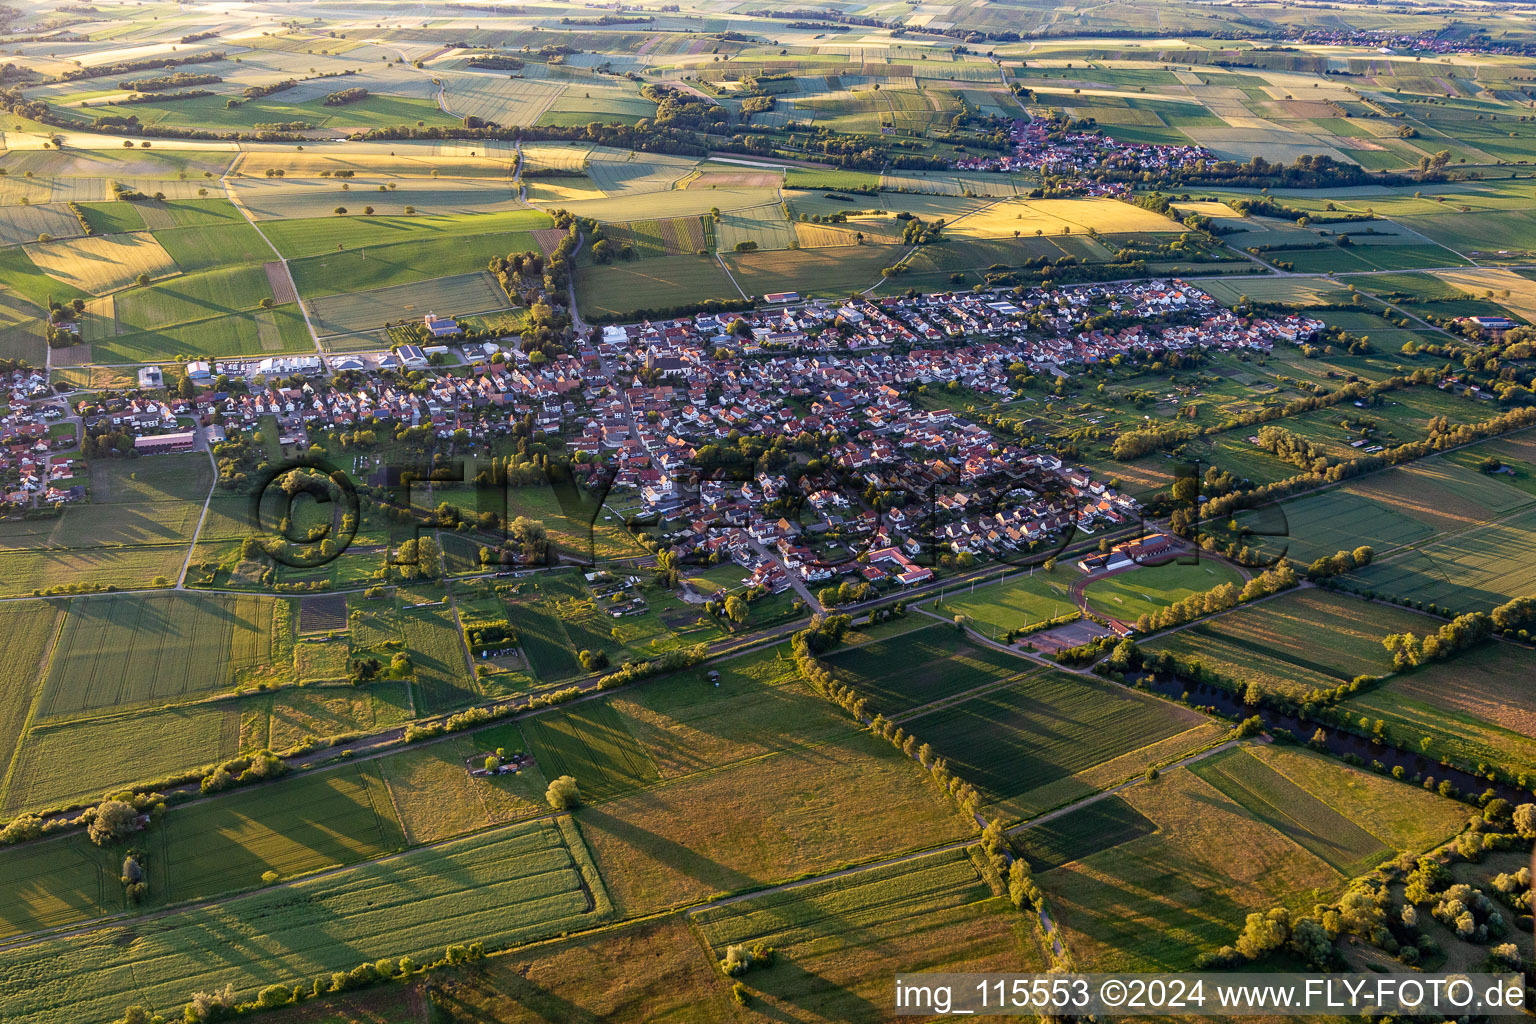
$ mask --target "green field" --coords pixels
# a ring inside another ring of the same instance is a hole
[[[310,300],[311,319],[320,336],[378,330],[387,322],[418,321],[429,311],[445,316],[510,309],[510,301],[493,276],[483,271],[337,295],[326,295]]]
[[[489,234],[465,235],[425,233],[402,240],[384,242],[362,241],[350,237],[344,227],[335,227],[329,236],[332,244],[325,253],[290,260],[290,268],[297,288],[304,299],[360,292],[392,286],[422,283],[447,276],[466,275],[484,270],[489,259],[511,253],[540,249],[534,237],[527,231],[512,231]],[[338,251],[338,244],[353,243],[343,251]]]
[[[584,317],[620,319],[637,310],[665,308],[713,299],[740,299],[740,294],[715,258],[686,255],[647,259],[634,262],[578,268],[575,278],[578,298]]]
[[[336,252],[338,245],[351,249],[367,246],[384,247],[402,243],[441,245],[446,238],[487,235],[510,236],[508,244],[499,248],[497,256],[536,247],[525,233],[554,226],[551,217],[542,211],[517,210],[494,213],[396,216],[333,216],[264,222],[262,231],[286,258],[293,260]],[[440,270],[427,276],[442,276]]]
[[[398,614],[398,621],[404,633],[406,649],[411,658],[415,681],[417,713],[430,714],[453,709],[474,701],[479,694],[466,662],[466,654],[454,609],[444,604],[403,608]]]
[[[1316,690],[1328,690],[1361,675],[1384,675],[1392,670],[1392,658],[1380,642],[1386,634],[1408,631],[1423,634],[1439,627],[1437,622],[1414,612],[1319,590],[1299,590],[1246,606],[1146,643],[1149,650],[1170,652],[1239,681],[1257,683],[1263,690],[1305,699]]]
[[[994,894],[963,850],[927,855],[897,865],[861,871],[836,880],[815,883],[693,914],[692,921],[717,959],[731,944],[767,945],[796,970],[767,970],[744,978],[755,999],[763,1000],[769,1010],[800,1021],[887,1021],[894,1009],[889,988],[872,977],[894,947],[922,971],[999,969],[1041,969],[1044,961],[1038,949],[1014,927],[1016,911]]]
[[[258,596],[174,594],[85,597],[73,598],[38,708],[41,716],[60,716],[82,711],[164,701],[224,689],[248,673],[263,675],[291,661],[291,612],[286,602]]]
[[[1025,818],[1092,792],[1098,787],[1083,773],[1194,729],[1203,720],[1193,712],[1088,678],[1041,670],[993,691],[903,722],[908,731],[949,761],[952,771],[976,785],[988,802],[1007,818]],[[1148,764],[1126,757],[1122,770],[1124,778],[1140,773]]]
[[[375,761],[291,779],[179,808],[166,816],[150,861],[164,886],[152,886],[152,895],[160,902],[173,903],[259,886],[266,871],[286,877],[374,858],[401,849],[405,842]]]
[[[1043,869],[1037,876],[1080,970],[1186,971],[1200,953],[1233,942],[1248,912],[1280,905],[1301,913],[1339,893],[1349,878],[1319,856],[1326,855],[1351,871],[1389,857],[1393,851],[1425,851],[1459,830],[1466,814],[1463,805],[1295,749],[1260,746],[1217,755],[1216,767],[1170,771],[1153,783],[1130,786],[1110,809],[1094,803],[1046,824],[1038,841],[1029,827],[1017,839]],[[1243,799],[1242,804],[1200,777],[1225,767],[1219,781]],[[1289,801],[1278,810],[1269,800]]]
[[[119,713],[77,721],[34,725],[25,735],[5,787],[0,806],[7,812],[48,808],[60,804],[99,799],[102,793],[136,782],[156,780],[224,760],[239,753],[240,711],[233,705],[199,704],[184,708]],[[98,752],[90,757],[81,757],[82,750]],[[66,764],[72,766],[66,773],[58,767]]]
[[[1529,692],[1528,651],[1507,643],[1489,643],[1479,648],[1408,671],[1380,687],[1347,701],[1344,706],[1354,714],[1385,721],[1395,741],[1419,750],[1422,738],[1430,739],[1426,757],[1447,757],[1470,768],[1482,764],[1499,766],[1511,774],[1536,775],[1536,706]]]
[[[1346,876],[1361,874],[1387,855],[1389,849],[1376,837],[1242,749],[1235,749],[1191,765],[1191,771],[1264,822]]]
[[[1221,584],[1241,582],[1241,576],[1224,562],[1204,559],[1188,565],[1177,561],[1155,566],[1142,566],[1090,583],[1084,592],[1090,606],[1098,613],[1132,623],[1141,615],[1151,613],[1196,594],[1202,594]]]
[[[890,716],[995,682],[1030,668],[1031,664],[1015,656],[970,641],[951,626],[936,623],[891,637],[841,649],[826,657],[826,663],[849,681],[860,694],[870,698],[876,710]]]
[[[523,724],[523,731],[536,762],[547,779],[569,774],[577,780],[584,800],[602,800],[654,783],[660,778],[655,764],[627,728],[622,716],[607,701],[598,701],[570,710],[558,711],[528,719]]]
[[[1479,528],[1440,537],[1378,561],[1350,575],[1349,580],[1360,587],[1387,595],[1432,603],[1461,612],[1487,610],[1512,598],[1530,593],[1530,581],[1536,574],[1536,507]]]
[[[7,602],[0,611],[0,676],[0,756],[8,766],[16,749],[35,700],[40,680],[52,651],[55,635],[62,617],[62,603],[54,601]]]
[[[483,941],[493,947],[525,942],[597,923],[609,913],[608,900],[579,839],[566,821],[545,820],[501,828],[478,836],[267,891],[136,923],[134,942],[124,945],[119,928],[102,928],[0,952],[0,1003],[13,1008],[9,1019],[30,1024],[112,1019],[134,1001],[169,1009],[186,1001],[191,993],[233,984],[242,1000],[253,998],[258,988],[274,982],[294,984],[383,957],[437,958],[450,941]]]
[[[121,867],[114,854],[94,846],[82,833],[33,843],[0,852],[0,938],[75,923],[125,909],[128,903],[119,878]]]

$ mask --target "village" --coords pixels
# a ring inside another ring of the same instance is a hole
[[[284,450],[333,452],[339,444],[360,450],[407,433],[470,455],[498,453],[497,441],[517,432],[568,452],[577,469],[639,528],[683,558],[737,562],[750,585],[774,593],[847,576],[875,588],[915,586],[939,570],[1035,551],[1055,537],[1123,525],[1139,515],[1136,502],[1051,453],[1010,442],[924,393],[960,390],[1002,404],[1017,398],[1016,374],[1068,376],[1070,369],[1153,351],[1270,350],[1276,342],[1302,344],[1324,327],[1304,316],[1239,317],[1196,287],[1173,280],[820,302],[784,293],[762,310],[594,328],[585,346],[536,365],[508,338],[498,343],[432,346],[443,368],[433,366],[415,346],[362,355],[187,362],[176,372],[147,367],[139,389],[56,395],[35,374],[13,373],[11,409],[0,423],[7,501],[14,507],[90,500],[74,476],[84,458],[120,458],[217,447],[228,438],[259,435],[268,422]],[[743,435],[796,450],[795,459],[720,474],[700,457],[709,447],[730,446]],[[79,451],[56,451],[74,437],[50,436],[50,423],[78,422],[84,441]]]

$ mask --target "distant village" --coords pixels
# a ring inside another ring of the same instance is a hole
[[[1003,404],[1019,398],[1016,374],[1067,376],[1072,368],[1149,351],[1254,350],[1311,340],[1325,325],[1306,316],[1240,317],[1184,281],[1130,283],[820,302],[785,293],[755,311],[651,321],[596,329],[576,351],[537,363],[516,349],[515,339],[459,345],[446,330],[430,352],[409,344],[379,353],[187,362],[172,386],[160,368],[144,368],[137,389],[56,395],[37,372],[10,373],[10,408],[0,423],[0,470],[11,507],[89,500],[80,480],[73,436],[50,436],[53,423],[78,422],[88,457],[113,458],[192,450],[274,422],[280,444],[300,446],[370,430],[382,438],[409,427],[495,451],[495,440],[520,426],[535,436],[561,440],[581,471],[610,488],[608,504],[629,508],[666,545],[690,556],[741,563],[753,584],[774,592],[847,574],[872,585],[915,586],[933,575],[923,556],[967,560],[1029,550],[1072,527],[1090,532],[1135,518],[1136,502],[1045,451],[1021,446],[920,392],[954,386]],[[820,469],[760,469],[743,480],[700,479],[699,450],[739,434],[813,440]],[[876,511],[859,497],[869,488],[905,497]]]
[[[1091,131],[1064,129],[1048,121],[1036,119],[1015,119],[1010,129],[1011,152],[968,155],[956,160],[957,169],[969,171],[1030,172],[1061,175],[1106,170],[1163,174],[1175,171],[1191,171],[1216,162],[1218,158],[1206,148],[1197,145],[1123,142]],[[1078,190],[1097,195],[1121,196],[1130,194],[1130,184],[1120,182],[1100,183],[1081,181]]]

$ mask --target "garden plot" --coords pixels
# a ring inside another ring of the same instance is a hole
[[[23,247],[34,264],[47,275],[65,284],[93,294],[101,294],[130,286],[142,274],[154,278],[176,272],[175,262],[149,231],[140,231],[107,236],[93,236],[64,241],[31,244]]]

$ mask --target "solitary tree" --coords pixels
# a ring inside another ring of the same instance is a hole
[[[581,799],[577,782],[572,776],[563,775],[550,782],[546,792],[546,800],[554,810],[568,810],[579,806]]]
[[[138,813],[134,807],[126,802],[114,799],[103,801],[97,808],[88,829],[89,838],[98,846],[104,846],[120,841],[138,829]]]

